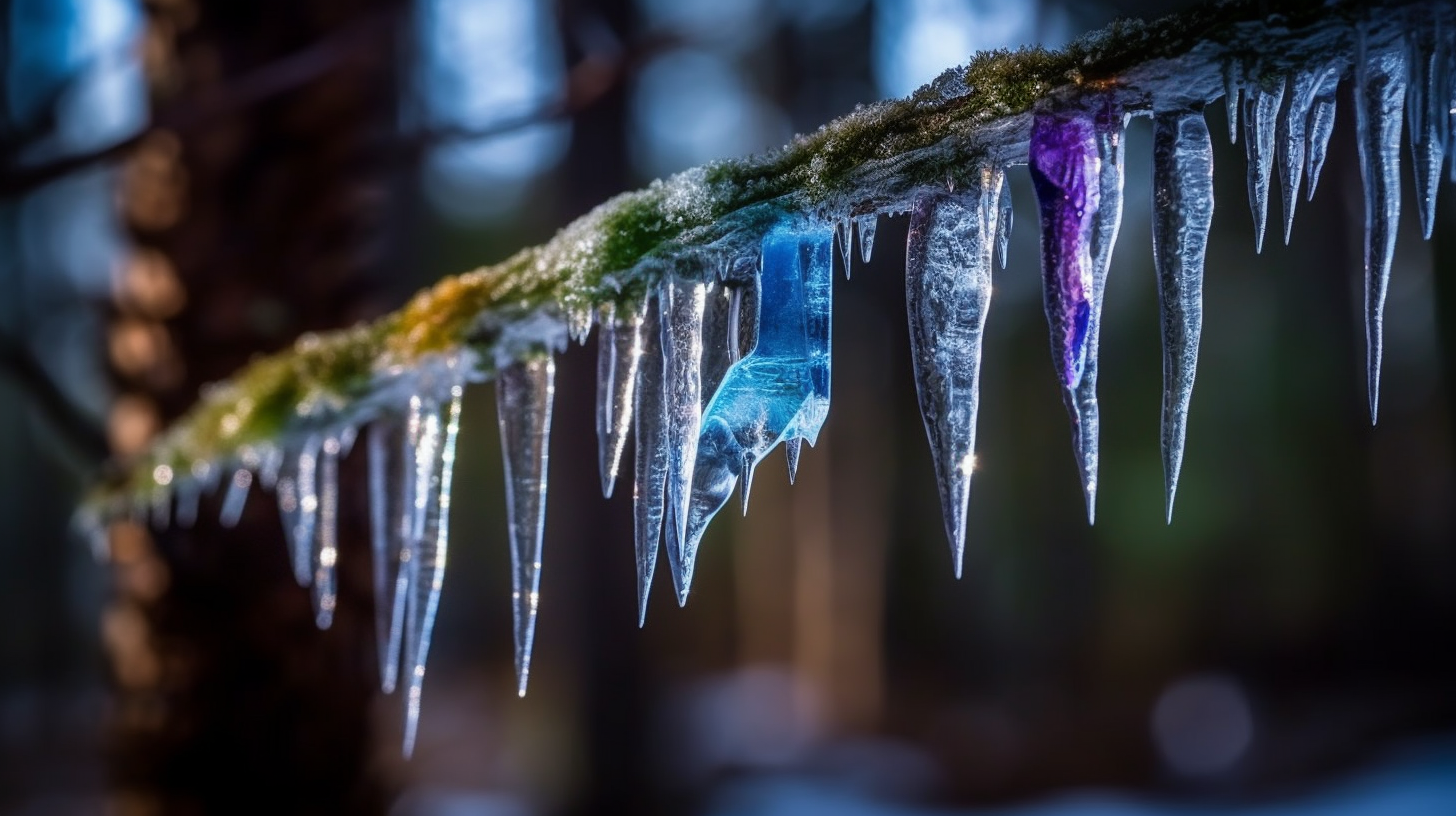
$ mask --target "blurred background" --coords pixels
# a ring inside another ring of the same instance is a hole
[[[908,358],[902,276],[905,218],[880,218],[874,258],[836,286],[834,405],[819,446],[806,452],[793,489],[777,457],[761,466],[748,518],[725,512],[708,533],[691,603],[679,610],[660,569],[645,630],[636,628],[629,488],[600,498],[592,414],[595,338],[560,357],[540,619],[530,696],[512,694],[508,559],[499,449],[489,385],[466,394],[451,553],[414,760],[400,759],[402,700],[377,693],[362,450],[344,462],[340,606],[330,631],[316,631],[306,591],[292,583],[271,495],[254,492],[236,529],[220,529],[212,496],[195,530],[111,529],[112,564],[98,564],[67,525],[76,499],[109,459],[138,452],[209,383],[300,335],[382,315],[431,282],[533,245],[610,195],[708,160],[766,150],[868,101],[903,95],[982,48],[1061,44],[1120,15],[1162,14],[1169,3],[1040,0],[0,0],[0,530],[0,810],[7,813],[790,814],[1454,813],[1456,798],[1456,197],[1443,188],[1436,240],[1421,242],[1408,193],[1390,296],[1381,425],[1366,420],[1360,282],[1362,194],[1345,97],[1318,196],[1300,205],[1291,243],[1254,255],[1241,148],[1227,145],[1222,104],[1211,107],[1218,201],[1209,251],[1202,361],[1176,517],[1164,525],[1158,427],[1161,368],[1150,244],[1150,125],[1129,129],[1126,206],[1102,333],[1103,441],[1098,524],[1087,526],[1041,312],[1035,201],[1024,169],[1011,171],[1017,227],[989,323],[965,578],[953,578]]]

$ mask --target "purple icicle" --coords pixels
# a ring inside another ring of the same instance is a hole
[[[1088,331],[1094,293],[1091,248],[1093,222],[1099,206],[1099,162],[1096,135],[1091,118],[1083,114],[1038,114],[1033,126],[1030,144],[1030,170],[1040,207],[1042,227],[1042,262],[1045,309],[1052,335],[1054,361],[1061,383],[1070,390],[1079,386],[1086,363]]]

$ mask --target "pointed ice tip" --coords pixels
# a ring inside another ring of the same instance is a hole
[[[680,608],[684,608],[688,600],[689,590],[689,586],[684,586],[677,589],[677,599]]]
[[[785,439],[785,452],[788,470],[788,476],[791,486],[795,483],[801,450],[802,440],[799,438]]]
[[[614,492],[615,474],[604,473],[601,474],[601,484],[603,497],[607,499],[611,498]]]
[[[1084,495],[1089,526],[1095,525],[1096,499],[1096,485],[1095,481],[1089,481],[1084,484]]]

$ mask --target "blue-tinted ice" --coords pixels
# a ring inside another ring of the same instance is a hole
[[[794,439],[815,442],[828,410],[830,378],[831,279],[834,232],[830,226],[797,224],[776,226],[764,239],[759,304],[758,337],[755,349],[732,365],[702,415],[690,493],[685,546],[682,556],[682,593],[688,590],[698,547],[707,524],[727,502],[741,476],[751,478],[752,469],[782,440]]]

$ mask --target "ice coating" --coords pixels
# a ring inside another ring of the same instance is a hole
[[[422,511],[417,535],[410,537],[408,561],[401,566],[408,574],[408,585],[404,653],[404,665],[408,672],[405,702],[404,755],[411,756],[416,739],[423,683],[433,627],[438,608],[448,556],[448,527],[454,461],[463,388],[457,384],[451,388],[449,406],[443,413],[437,405],[428,404],[422,416],[414,460],[416,468],[416,508]]]
[[[1285,90],[1283,82],[1276,82],[1269,88],[1256,83],[1244,88],[1244,111],[1245,145],[1248,164],[1248,194],[1255,227],[1256,252],[1261,252],[1266,230],[1269,192],[1275,156],[1275,142],[1277,119]]]
[[[1342,73],[1342,64],[1330,64],[1318,70],[1318,77],[1307,125],[1307,199],[1312,201],[1327,153],[1329,140],[1333,130],[1337,109],[1337,92]]]
[[[1288,76],[1286,94],[1288,102],[1280,114],[1276,131],[1276,153],[1278,174],[1281,186],[1283,213],[1283,235],[1285,244],[1289,244],[1302,177],[1306,164],[1306,152],[1308,148],[1308,125],[1320,77],[1316,70],[1301,69]]]
[[[596,422],[599,464],[603,496],[611,497],[632,421],[638,367],[642,356],[644,315],[642,308],[609,305],[602,307],[598,320],[600,326],[597,371],[597,407]]]
[[[1202,282],[1206,248],[1214,205],[1212,143],[1203,114],[1198,111],[1172,111],[1156,114],[1154,122],[1153,233],[1154,262],[1157,273],[1163,359],[1163,394],[1161,418],[1161,446],[1165,478],[1165,518],[1170,524],[1183,456],[1189,408],[1195,378],[1202,319]]]
[[[703,317],[706,307],[707,285],[694,279],[669,276],[660,287],[660,328],[664,365],[663,387],[667,440],[666,498],[665,524],[668,559],[680,605],[686,598],[684,554],[687,537],[687,520],[702,408]]]
[[[1097,419],[1094,380],[1091,400],[1081,388],[1090,358],[1095,378],[1095,318],[1100,309],[1092,252],[1103,180],[1097,129],[1091,116],[1078,112],[1039,114],[1033,125],[1030,150],[1030,171],[1039,202],[1042,226],[1042,262],[1044,305],[1051,332],[1054,362],[1072,423],[1075,450],[1090,521],[1095,513]]]
[[[1362,31],[1355,66],[1355,97],[1357,144],[1365,195],[1365,238],[1364,251],[1368,397],[1372,424],[1377,420],[1383,339],[1383,311],[1390,275],[1400,208],[1399,159],[1403,104],[1407,80],[1407,61],[1403,47],[1391,47],[1371,52]]]
[[[966,532],[965,526],[974,453],[982,340],[991,294],[993,256],[996,250],[1003,169],[984,167],[979,183],[966,185],[956,194],[932,194],[919,197],[911,211],[906,258],[906,296],[912,359],[920,408],[930,446],[955,575],[961,575]]]
[[[644,625],[651,581],[655,570],[664,519],[667,460],[667,423],[663,384],[664,364],[660,338],[660,318],[656,304],[649,304],[644,314],[642,329],[643,347],[637,378],[637,402],[634,414],[635,476],[633,497],[634,535],[637,575],[639,626]]]
[[[703,413],[692,483],[680,599],[685,599],[692,577],[698,547],[707,524],[728,501],[740,477],[747,475],[790,432],[813,443],[827,410],[833,230],[813,223],[787,223],[775,227],[764,237],[758,340],[755,350],[731,367]]]
[[[548,458],[554,390],[555,361],[548,355],[543,354],[505,367],[498,374],[496,382],[499,427],[504,461],[509,540],[511,553],[517,694],[524,696],[528,684],[535,626],[539,602],[539,588],[547,490]]]

